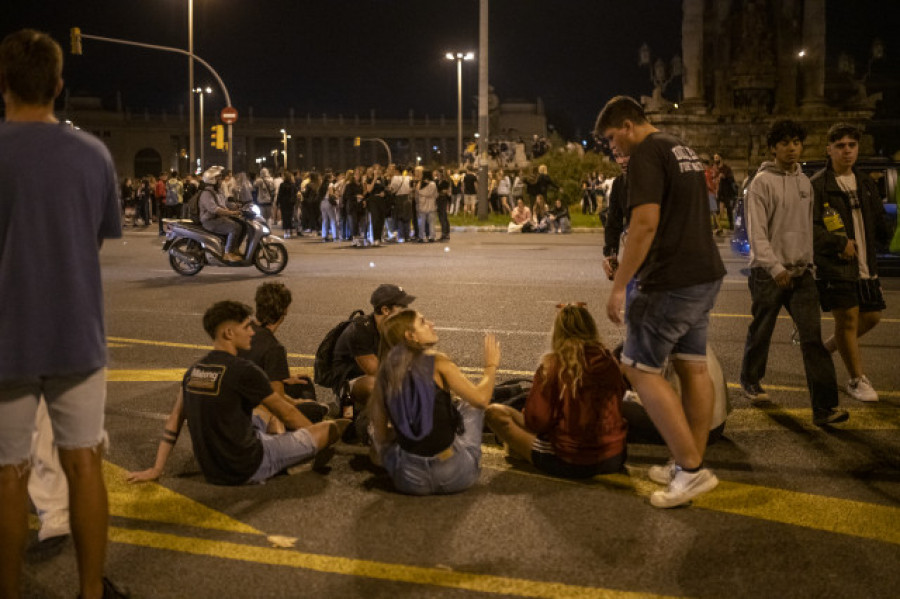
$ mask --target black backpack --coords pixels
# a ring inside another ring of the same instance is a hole
[[[188,210],[188,216],[194,224],[201,224],[199,204],[200,198],[203,193],[214,193],[209,190],[205,189],[193,194],[187,202]]]
[[[357,309],[345,320],[339,323],[328,332],[316,351],[314,362],[314,380],[315,384],[334,389],[340,382],[340,372],[336,371],[333,363],[335,347],[339,338],[345,329],[358,318],[364,316],[364,311]]]

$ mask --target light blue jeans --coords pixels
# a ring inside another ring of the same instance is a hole
[[[419,212],[417,216],[418,223],[419,239],[423,240],[426,239],[426,224],[427,222],[428,233],[427,238],[431,240],[435,240],[436,212],[433,211],[429,212]]]
[[[480,476],[481,443],[484,415],[484,411],[462,401],[459,408],[465,430],[462,435],[457,435],[452,445],[453,455],[444,459],[437,457],[425,457],[409,453],[403,450],[394,442],[382,452],[382,461],[397,490],[402,493],[415,495],[447,494],[461,492],[473,485]]]
[[[276,435],[265,433],[266,425],[262,418],[254,414],[252,422],[256,430],[256,434],[262,443],[264,452],[263,459],[255,474],[245,484],[261,484],[284,469],[311,458],[316,454],[317,450],[315,442],[307,429],[300,429]]]
[[[321,202],[320,206],[322,218],[322,224],[321,235],[322,239],[326,239],[330,228],[331,233],[331,237],[334,241],[338,239],[337,230],[337,219],[336,208],[326,199]]]

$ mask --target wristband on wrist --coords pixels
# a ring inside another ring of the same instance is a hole
[[[174,431],[171,431],[165,428],[162,437],[162,441],[172,445],[176,443],[179,433]]]

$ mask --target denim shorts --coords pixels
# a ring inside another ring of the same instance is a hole
[[[252,423],[256,429],[256,434],[262,443],[264,453],[262,461],[255,474],[248,480],[246,484],[260,484],[287,468],[315,456],[317,449],[315,442],[307,429],[300,429],[276,435],[272,435],[265,432],[266,425],[263,419],[254,414]]]
[[[51,421],[56,446],[63,449],[93,448],[107,440],[104,426],[106,391],[106,368],[101,368],[88,373],[60,376],[13,379],[0,382],[0,465],[20,464],[29,460],[38,404],[42,395],[45,399]]]
[[[464,433],[456,436],[451,446],[446,450],[435,456],[421,456],[402,450],[396,442],[379,449],[384,467],[392,478],[394,485],[399,492],[412,495],[424,495],[457,493],[470,487],[477,481],[480,475],[481,441],[483,427],[484,411],[462,402],[458,408],[464,424]]]
[[[721,283],[721,279],[710,282],[670,290],[646,292],[636,288],[626,311],[626,335],[621,362],[646,372],[662,373],[667,359],[671,356],[675,359],[705,361],[709,313],[714,305]]]

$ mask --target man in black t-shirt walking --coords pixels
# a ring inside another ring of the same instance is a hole
[[[608,101],[598,117],[594,133],[608,139],[613,150],[629,157],[627,204],[629,227],[624,255],[620,257],[606,311],[610,321],[621,324],[627,284],[635,276],[638,285],[630,300],[626,316],[627,333],[622,356],[623,369],[674,457],[668,465],[651,467],[650,479],[668,487],[651,495],[651,504],[659,508],[687,504],[693,497],[713,489],[719,481],[703,464],[715,393],[707,368],[706,342],[709,313],[714,304],[725,270],[708,225],[708,206],[703,166],[695,152],[673,136],[661,132],[648,122],[640,104],[630,97],[618,96]],[[662,374],[670,355],[683,386],[683,398],[679,398]]]

